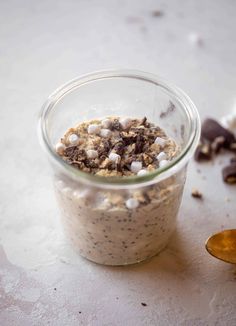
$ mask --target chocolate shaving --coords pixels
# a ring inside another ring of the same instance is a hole
[[[122,129],[121,126],[121,125],[118,119],[114,119],[114,121],[112,123],[111,130],[116,130],[120,131]]]
[[[141,134],[137,135],[135,146],[134,153],[137,154],[142,153],[145,142],[145,138],[141,135],[139,135]]]
[[[213,142],[216,138],[222,136],[225,140],[223,145],[225,148],[229,148],[231,143],[236,142],[234,135],[228,130],[221,126],[216,120],[212,119],[206,119],[203,124],[202,127],[202,137],[207,140],[211,142]]]
[[[64,152],[64,155],[68,161],[81,161],[85,159],[86,157],[86,153],[82,148],[82,150],[77,147],[79,146],[72,146],[67,148],[66,148]]]
[[[113,148],[117,154],[121,155],[122,156],[124,152],[125,148],[125,144],[123,140],[122,140],[118,142],[114,145],[114,146]]]
[[[235,184],[236,182],[236,163],[231,163],[231,164],[227,166],[222,169],[222,175],[224,182],[228,183],[229,184]]]

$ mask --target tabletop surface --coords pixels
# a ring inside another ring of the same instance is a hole
[[[220,156],[212,162],[201,164],[190,162],[184,195],[178,219],[177,229],[166,250],[146,263],[123,268],[104,267],[89,262],[75,254],[64,239],[60,229],[57,206],[53,194],[48,163],[39,145],[36,132],[38,113],[42,104],[50,93],[61,84],[79,75],[97,70],[113,68],[133,68],[161,75],[175,83],[187,92],[198,108],[202,119],[207,116],[218,118],[232,110],[236,99],[236,5],[234,0],[165,1],[107,0],[9,1],[0,1],[0,86],[1,90],[0,127],[1,164],[0,177],[0,326],[31,325],[100,325],[236,325],[236,266],[221,262],[208,255],[203,246],[207,237],[218,230],[236,227],[236,187],[223,184],[221,176],[221,168],[228,156]],[[198,188],[205,198],[201,201],[191,197],[191,188]],[[163,15],[154,14],[158,9]]]

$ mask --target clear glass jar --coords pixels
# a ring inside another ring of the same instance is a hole
[[[197,110],[191,100],[179,89],[155,75],[131,70],[115,70],[98,72],[77,78],[58,89],[49,97],[42,109],[39,125],[41,143],[46,150],[51,163],[56,195],[61,213],[62,222],[66,233],[76,251],[84,257],[97,263],[109,265],[124,265],[140,262],[157,254],[166,246],[170,237],[176,226],[176,219],[182,196],[186,175],[186,166],[198,143],[200,132],[200,122]],[[121,178],[116,177],[110,178],[92,175],[78,170],[64,162],[55,152],[55,145],[65,132],[69,128],[80,122],[113,115],[140,118],[146,116],[148,120],[160,126],[171,137],[177,142],[181,149],[179,155],[166,166],[144,176],[140,176]],[[135,208],[128,208],[127,201],[132,198],[138,199],[139,206]]]

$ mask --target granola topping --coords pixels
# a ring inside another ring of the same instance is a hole
[[[108,117],[101,120],[92,120],[81,123],[74,127],[69,129],[61,140],[56,146],[57,153],[69,164],[83,171],[98,175],[107,176],[119,176],[142,175],[164,166],[178,154],[179,149],[176,143],[170,138],[165,133],[162,129],[152,123],[148,122],[146,116],[142,119],[137,119],[113,117]]]

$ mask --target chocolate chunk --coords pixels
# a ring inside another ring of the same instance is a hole
[[[231,163],[231,164],[223,168],[222,173],[223,178],[224,182],[231,184],[235,184],[236,182],[236,163]]]
[[[137,135],[131,134],[121,133],[122,141],[124,142],[125,146],[132,145],[130,144],[136,143]]]
[[[144,145],[145,145],[145,139],[142,135],[138,134],[140,135],[137,135],[135,146],[135,148],[134,153],[137,154],[142,153]]]
[[[225,142],[225,138],[222,136],[218,136],[220,137],[216,137],[214,141],[213,141],[211,145],[211,150],[212,148],[213,153],[219,153],[220,149],[224,147]]]
[[[82,149],[82,150],[77,147],[79,146],[73,146],[66,148],[64,152],[64,156],[70,161],[81,161],[85,159],[86,158],[86,154],[85,150]]]
[[[114,146],[113,148],[117,154],[119,154],[121,156],[123,155],[125,148],[125,144],[123,140],[122,140],[118,142],[114,145]]]
[[[230,159],[230,163],[236,163],[236,157],[233,157]]]
[[[209,143],[200,143],[197,148],[195,152],[194,157],[196,161],[211,160],[212,156],[212,152],[211,147]]]
[[[216,138],[221,136],[222,137],[225,139],[224,143],[224,147],[228,148],[229,147],[231,143],[236,142],[234,135],[228,130],[221,126],[216,120],[212,119],[206,119],[203,124],[202,127],[202,136],[203,138],[209,140],[207,141],[213,142]]]
[[[234,142],[230,144],[229,149],[231,151],[236,153],[236,142]]]
[[[192,197],[199,199],[202,199],[203,197],[202,193],[197,190],[198,189],[193,189],[191,193]]]

